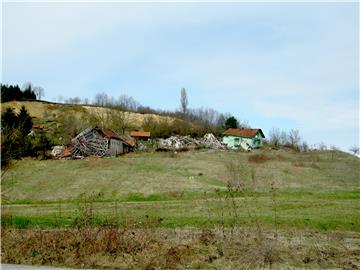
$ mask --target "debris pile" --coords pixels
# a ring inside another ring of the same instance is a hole
[[[57,145],[52,148],[51,155],[54,159],[67,159],[71,158],[71,146],[67,146]]]
[[[55,158],[60,158],[65,148],[64,146],[56,145],[58,146],[54,146],[51,152],[51,155]]]
[[[202,139],[201,143],[205,148],[214,149],[225,149],[225,146],[211,133],[207,133],[206,135],[205,133],[203,140]]]
[[[95,129],[87,128],[76,136],[72,141],[72,148],[71,152],[72,156],[76,158],[81,157],[94,155],[95,156],[102,157],[108,154],[108,140],[100,135]]]
[[[138,141],[136,144],[136,150],[139,151],[148,151],[148,146],[143,143],[144,142]]]
[[[225,146],[211,133],[207,133],[209,134],[205,134],[204,138],[200,140],[195,139],[190,137],[191,136],[172,136],[166,139],[159,139],[158,142],[158,149],[177,150],[183,150],[187,149],[192,150],[194,149],[203,147],[211,149],[225,149]]]
[[[242,149],[248,152],[252,150],[252,147],[247,143],[243,141],[241,141],[240,145]]]
[[[166,139],[159,139],[158,142],[158,148],[162,149],[173,150],[177,150],[194,149],[200,147],[201,147],[201,142],[189,136],[183,136],[175,135],[177,136],[172,136]]]

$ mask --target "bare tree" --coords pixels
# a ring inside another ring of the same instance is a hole
[[[280,138],[280,145],[288,145],[289,143],[288,136],[286,132],[285,131],[281,131]]]
[[[309,150],[309,146],[307,142],[306,141],[302,141],[302,142],[299,146],[301,152],[308,152]]]
[[[93,102],[94,105],[102,106],[102,107],[106,106],[108,102],[108,98],[107,94],[103,92],[104,93],[100,93],[96,94]]]
[[[66,100],[66,103],[73,104],[80,104],[81,102],[81,98],[79,97],[76,97],[72,98],[68,98],[70,99]]]
[[[244,129],[248,128],[252,128],[251,127],[248,121],[248,120],[239,120],[238,123],[238,127],[240,128],[244,128]]]
[[[44,89],[42,87],[38,86],[36,87],[34,87],[33,90],[38,100],[42,100],[40,99],[45,96],[44,91]]]
[[[351,151],[354,155],[358,155],[359,153],[359,147],[355,145],[351,147],[350,147],[349,151]]]
[[[270,144],[276,146],[274,147],[278,147],[281,143],[281,134],[279,129],[277,128],[272,128],[269,132],[269,142]]]
[[[108,118],[110,123],[110,127],[117,131],[122,132],[120,133],[124,134],[126,129],[128,129],[130,125],[129,114],[129,113],[119,109],[113,109],[108,111]]]
[[[181,91],[180,104],[181,102],[181,108],[183,115],[186,115],[188,111],[188,99],[187,95],[186,90],[185,88],[182,88]]]
[[[116,106],[123,110],[137,111],[138,109],[141,105],[138,101],[136,101],[133,97],[125,95],[120,95],[116,104]]]
[[[299,130],[295,129],[291,129],[289,132],[288,137],[290,145],[295,148],[298,148],[301,138],[300,135]]]
[[[327,147],[325,143],[324,142],[320,142],[318,146],[318,148],[320,151],[324,151],[327,150]]]

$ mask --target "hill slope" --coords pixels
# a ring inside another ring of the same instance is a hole
[[[12,101],[8,102],[2,103],[2,112],[6,110],[7,107],[14,108],[17,113],[20,110],[21,106],[25,106],[31,116],[34,117],[34,122],[37,124],[45,124],[52,121],[55,121],[64,113],[80,118],[84,116],[88,116],[92,115],[97,116],[105,115],[114,110],[107,108],[90,105],[78,105],[55,103],[46,102],[38,101]],[[159,121],[164,120],[172,122],[175,119],[171,117],[162,116],[154,114],[143,114],[131,112],[126,112],[126,116],[129,122],[136,128],[141,128],[142,125],[145,119],[150,116]]]
[[[131,130],[140,130],[149,127],[155,127],[159,125],[170,127],[175,126],[176,118],[152,114],[143,114],[89,105],[79,105],[63,104],[35,101],[14,101],[10,102],[2,103],[2,113],[9,107],[15,109],[16,113],[20,111],[21,106],[25,106],[33,120],[33,124],[42,126],[51,142],[56,145],[66,145],[70,143],[72,138],[85,129],[89,127],[99,126],[111,128],[120,133]]]

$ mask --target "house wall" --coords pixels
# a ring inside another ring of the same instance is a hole
[[[109,153],[111,156],[115,156],[124,153],[124,146],[122,141],[117,139],[111,138],[109,141]]]
[[[258,148],[262,146],[263,144],[263,139],[260,133],[258,131],[257,134],[252,138],[247,138],[238,136],[230,135],[225,135],[223,138],[223,143],[227,145],[228,148],[235,149],[239,148],[242,141],[246,143],[253,148]]]

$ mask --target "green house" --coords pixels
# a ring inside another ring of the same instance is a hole
[[[261,129],[234,129],[230,128],[223,133],[224,137],[223,138],[223,142],[228,148],[233,149],[243,148],[243,149],[247,150],[261,147],[263,144],[263,140],[265,137]]]

